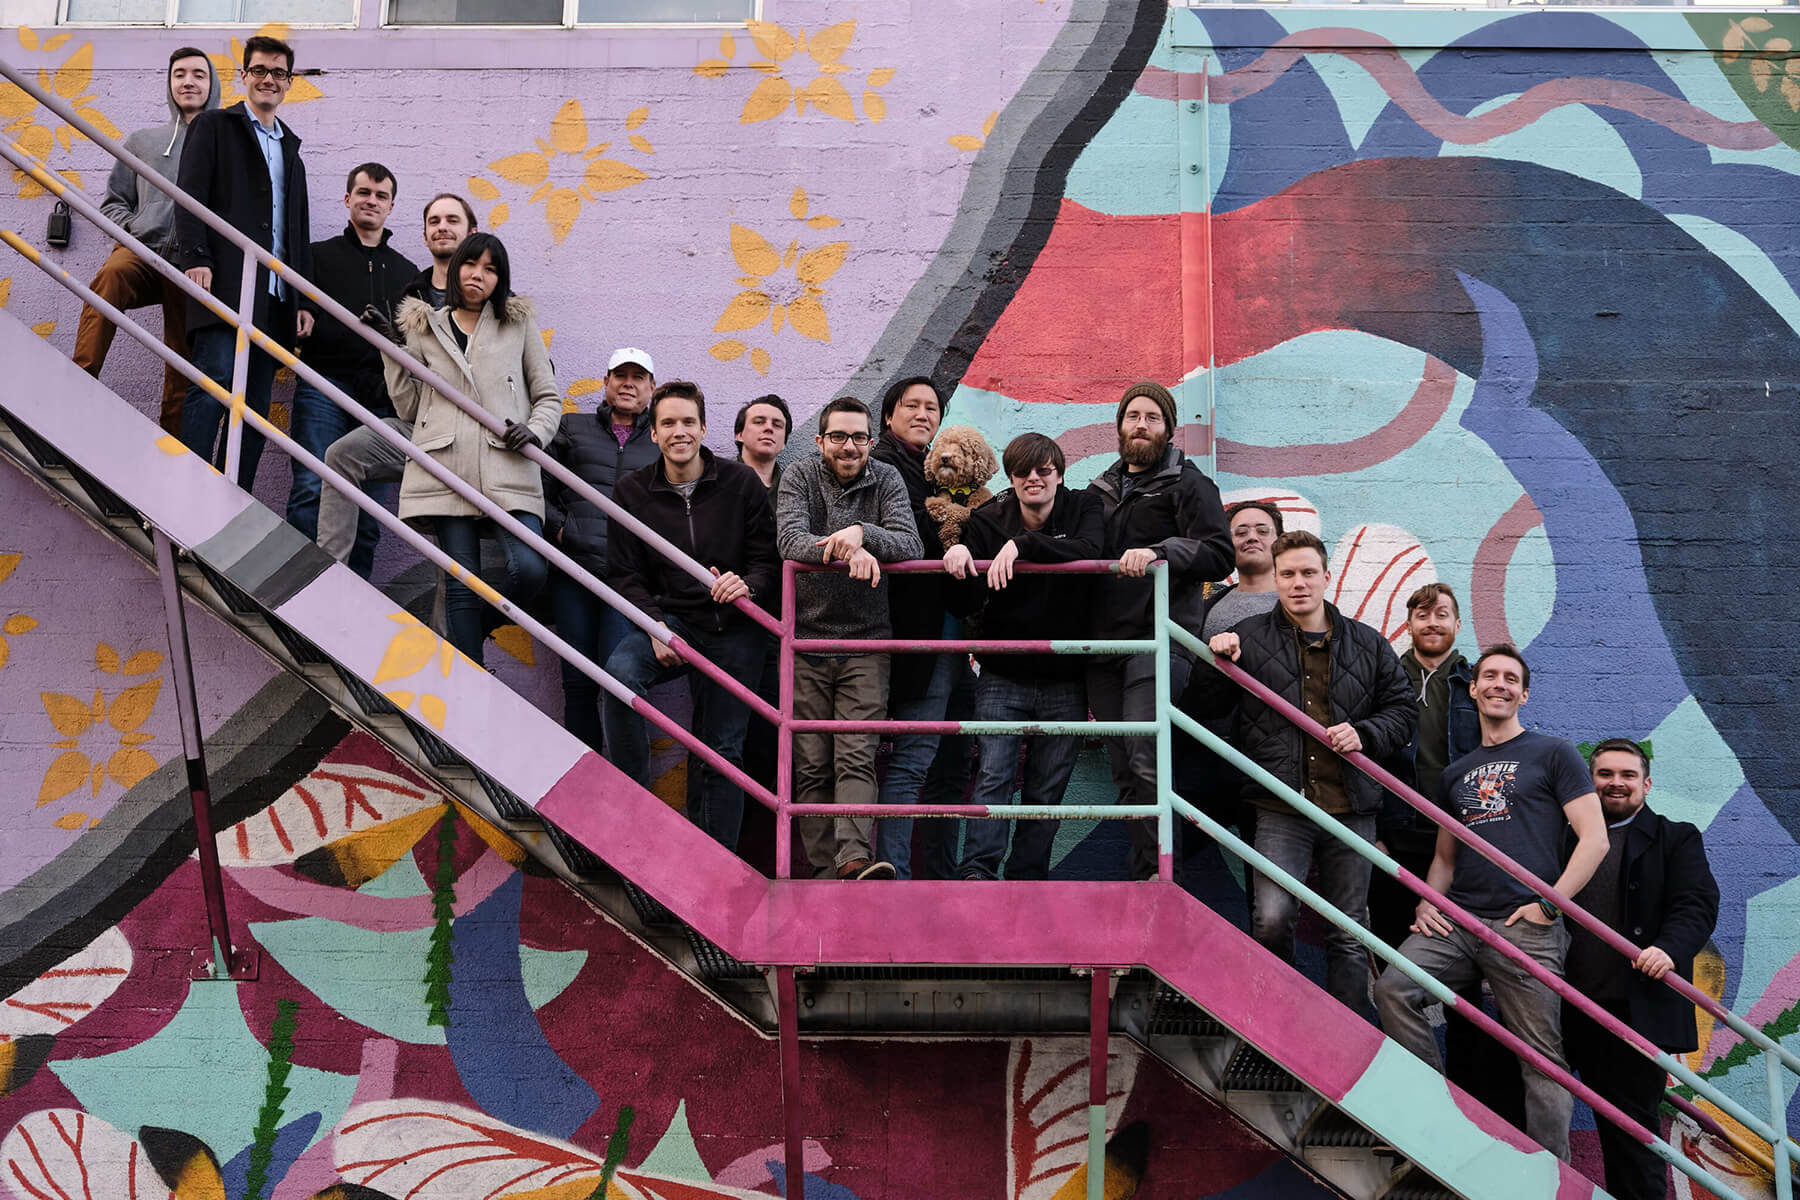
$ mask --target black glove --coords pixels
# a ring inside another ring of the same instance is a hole
[[[507,420],[505,431],[502,438],[502,443],[505,448],[512,451],[521,451],[527,444],[541,448],[541,444],[528,426]]]
[[[373,304],[368,304],[360,315],[360,322],[390,341],[398,343],[399,338],[387,315]]]

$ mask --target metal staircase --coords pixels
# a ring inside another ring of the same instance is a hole
[[[373,679],[398,606],[316,548],[16,321],[0,313],[0,351],[13,381],[0,395],[0,455],[149,564],[157,528],[181,546],[181,588],[482,819],[494,825],[608,916],[754,1026],[773,1035],[780,1025],[773,966],[796,967],[796,1018],[800,1033],[1086,1033],[1090,1026],[1093,969],[1111,977],[1107,1029],[1131,1037],[1321,1179],[1357,1200],[1588,1194],[1593,1185],[1461,1098],[1452,1104],[1448,1084],[1171,883],[929,883],[854,888],[855,904],[836,881],[766,880],[482,672],[462,680],[458,703],[479,706],[487,719],[435,728],[387,698]],[[1392,1085],[1369,1089],[1371,1071]]]

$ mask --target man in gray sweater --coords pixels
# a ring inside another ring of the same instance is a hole
[[[203,50],[184,46],[171,55],[165,81],[165,98],[171,121],[129,134],[124,147],[173,182],[177,175],[189,123],[201,111],[218,107],[220,92],[210,61]],[[179,288],[122,245],[116,245],[89,286],[103,299],[123,310],[160,303],[163,308],[163,343],[184,358],[188,355],[186,331],[186,298]],[[140,176],[122,162],[114,162],[101,208],[101,212],[160,255],[168,255],[174,240],[174,201],[151,181]],[[83,306],[72,361],[97,379],[117,328],[92,307]],[[172,367],[165,366],[160,418],[164,430],[178,435],[187,380]]]
[[[863,402],[844,396],[827,404],[818,417],[818,457],[795,463],[782,475],[777,494],[777,548],[782,558],[805,563],[846,563],[849,573],[800,573],[796,587],[797,636],[813,638],[889,638],[891,631],[887,591],[879,563],[918,558],[922,549],[903,480],[893,467],[869,460],[872,420]],[[794,667],[793,707],[797,719],[870,721],[886,717],[889,665],[886,653],[797,654]],[[876,804],[877,792],[874,763],[878,734],[801,734],[794,737],[793,796],[796,803]],[[870,815],[834,818],[803,817],[798,824],[813,875],[846,879],[894,879],[894,866],[872,859]]]

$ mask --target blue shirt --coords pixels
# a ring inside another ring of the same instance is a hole
[[[286,260],[285,233],[285,166],[281,143],[283,132],[280,122],[276,120],[272,127],[265,127],[252,113],[249,118],[270,176],[272,201],[272,235],[271,252],[276,258]],[[277,275],[271,272],[269,283],[270,294],[279,300],[285,296],[285,286]]]

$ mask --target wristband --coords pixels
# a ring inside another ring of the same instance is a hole
[[[1546,919],[1553,922],[1560,916],[1560,911],[1557,906],[1548,900],[1539,898],[1537,904]]]

